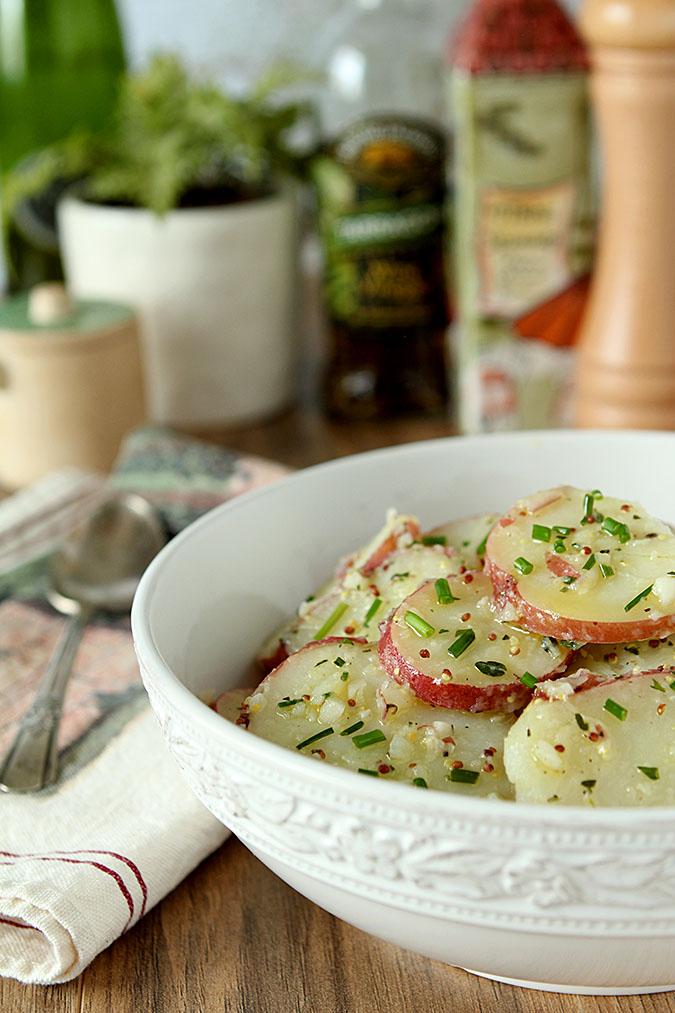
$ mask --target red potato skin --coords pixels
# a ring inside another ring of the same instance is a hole
[[[286,661],[297,656],[309,648],[321,644],[327,645],[334,644],[340,644],[348,641],[351,643],[364,645],[368,643],[367,639],[362,637],[357,638],[331,636],[319,641],[312,641],[304,645],[297,651],[290,655],[286,654],[275,668],[268,672],[259,685],[258,689],[269,679],[273,678]],[[247,704],[245,702],[236,723],[244,727],[248,727],[249,719]]]
[[[258,658],[257,664],[260,671],[261,671],[264,677],[276,668],[289,656],[286,646],[280,638],[274,651],[269,656]]]
[[[588,677],[585,682],[574,689],[574,696],[601,686],[606,686],[608,689],[614,687],[619,683],[632,679],[647,677],[654,678],[667,676],[675,674],[675,666],[667,666],[661,665],[656,668],[639,671],[621,678],[609,678],[587,669],[579,669],[574,676],[584,674]],[[547,694],[535,687],[532,695],[536,698],[547,699]]]
[[[575,578],[579,576],[579,571],[573,566],[558,555],[551,553],[547,553],[545,558],[548,570],[556,576],[561,577],[570,576]]]
[[[644,619],[622,622],[600,622],[567,618],[536,607],[529,603],[521,596],[516,578],[497,566],[490,558],[486,556],[485,571],[493,584],[495,605],[499,611],[509,605],[516,609],[519,624],[528,631],[561,639],[590,643],[624,643],[637,640],[659,639],[675,631],[675,615],[665,616],[655,619]]]
[[[390,677],[409,688],[423,701],[449,709],[467,711],[475,713],[486,711],[512,712],[526,705],[532,694],[530,690],[518,681],[510,684],[503,684],[492,687],[478,687],[449,683],[441,683],[422,673],[411,665],[394,644],[392,634],[392,624],[390,619],[379,643],[379,653],[380,663]]]
[[[363,576],[368,576],[392,554],[398,548],[398,539],[405,533],[409,533],[413,540],[419,539],[421,532],[418,524],[408,519],[401,527],[393,532],[377,547],[360,568],[360,571]]]

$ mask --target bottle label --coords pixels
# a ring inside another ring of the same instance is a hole
[[[316,187],[324,258],[324,295],[331,318],[353,328],[384,329],[444,325],[446,318],[445,291],[443,263],[444,145],[442,134],[422,121],[390,117],[365,117],[340,136],[330,149],[315,162],[313,175]]]
[[[569,375],[573,352],[566,347],[573,339],[577,319],[575,282],[588,272],[593,255],[594,203],[590,167],[589,109],[586,74],[579,72],[510,73],[493,71],[474,75],[455,68],[447,77],[454,129],[454,237],[455,301],[458,323],[453,336],[458,375],[460,426],[466,431],[545,427],[564,424],[569,417]],[[538,314],[525,339],[519,326],[523,317]]]
[[[572,277],[570,258],[571,227],[577,199],[577,186],[571,180],[553,186],[529,189],[485,186],[479,196],[477,243],[477,265],[479,273],[479,311],[487,315],[514,316],[567,285]]]

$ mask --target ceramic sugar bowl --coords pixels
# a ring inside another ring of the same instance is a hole
[[[145,419],[141,360],[135,314],[128,306],[108,302],[71,300],[62,285],[49,283],[0,303],[0,484],[9,489],[20,487],[55,468],[70,466],[109,470],[124,434]]]

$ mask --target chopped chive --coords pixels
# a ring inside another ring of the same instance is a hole
[[[442,605],[449,604],[459,600],[457,597],[453,596],[448,582],[446,578],[440,578],[435,581],[435,587],[437,598],[437,604]]]
[[[386,741],[386,735],[379,729],[373,729],[371,731],[354,736],[352,740],[353,743],[356,748],[361,749],[365,748],[374,744]]]
[[[475,663],[475,668],[484,675],[492,677],[502,677],[506,672],[506,666],[500,662],[490,661],[480,661]]]
[[[610,566],[601,562],[599,565],[599,569],[602,577],[606,578],[610,577],[614,575],[614,569]]]
[[[584,719],[580,713],[575,713],[575,719],[577,724],[582,731],[587,731],[589,727],[588,722],[584,720]]]
[[[485,555],[486,551],[486,543],[490,533],[490,531],[488,531],[480,543],[476,546],[476,554],[480,557]]]
[[[559,525],[554,525],[552,529],[555,533],[563,537],[567,536],[571,533],[572,529],[570,527]]]
[[[348,609],[348,606],[346,602],[340,602],[314,636],[315,641],[319,641],[325,638],[330,630],[331,630]]]
[[[566,640],[560,639],[559,644],[569,649],[577,650],[585,645],[585,641],[580,641]]]
[[[624,611],[627,612],[633,609],[639,602],[650,594],[653,588],[653,583],[640,592],[630,601],[624,606]]]
[[[653,679],[650,687],[665,694],[666,691],[665,688],[655,679]]]
[[[419,637],[428,638],[435,633],[435,628],[415,612],[407,611],[404,616],[404,621],[408,627],[414,631]]]
[[[590,780],[585,780],[581,782],[582,787],[586,788],[586,789],[591,792],[596,783],[596,779],[588,779]]]
[[[345,682],[347,681],[349,677],[349,673],[347,672],[343,672],[340,676],[341,681]]]
[[[587,493],[584,498],[583,509],[583,514],[581,519],[581,523],[584,524],[588,523],[589,518],[593,518],[594,496],[592,493]]]
[[[522,556],[514,559],[514,567],[522,574],[527,574],[531,573],[534,567],[532,563],[523,557]]]
[[[292,699],[284,700],[278,702],[277,707],[282,709],[290,707],[296,704],[301,702],[301,698]]]
[[[295,748],[299,750],[317,741],[334,733],[333,727],[329,727],[313,735],[299,743]]]
[[[566,585],[571,585],[577,580],[577,576],[573,576],[569,575],[571,576],[566,576],[562,578],[562,582]]]
[[[457,659],[464,653],[475,640],[475,633],[472,629],[468,628],[459,632],[457,638],[447,650],[449,655]]]
[[[550,542],[551,536],[551,528],[543,525],[533,524],[532,531],[532,538],[534,541],[547,543]]]
[[[619,720],[624,721],[626,718],[628,713],[627,709],[610,698],[608,698],[605,702],[603,706],[606,711],[614,716]]]
[[[660,775],[658,767],[651,767],[638,765],[637,769],[645,775],[649,779],[654,781],[660,779]]]
[[[426,788],[428,787],[427,783],[424,778],[420,777],[416,777],[412,780],[412,784],[418,787]]]
[[[375,597],[373,601],[369,607],[364,618],[364,626],[367,626],[373,617],[380,607],[382,603],[382,599],[379,597]]]
[[[334,659],[333,664],[339,668],[343,667],[346,663],[344,659],[338,656]]]
[[[596,561],[595,554],[591,553],[581,569],[586,570],[590,570],[595,565]]]
[[[363,768],[358,768],[358,772],[364,774],[372,776],[379,777],[379,771],[371,770]]]
[[[447,537],[444,535],[425,535],[421,537],[421,543],[426,546],[441,545],[447,545]]]
[[[479,773],[480,772],[464,768],[453,768],[450,772],[450,774],[445,777],[452,782],[475,784],[479,777]]]
[[[565,544],[562,540],[558,539],[555,542],[553,547],[555,552],[559,554],[565,552],[566,548]]]
[[[595,489],[593,490],[592,491],[592,495],[595,499],[599,499],[600,500],[604,498],[602,493],[599,489]]]
[[[364,723],[364,722],[360,720],[346,728],[342,730],[339,734],[342,736],[347,736],[352,734],[362,728]]]
[[[610,517],[605,517],[602,523],[601,529],[618,538],[621,543],[624,543],[630,541],[630,532],[626,524]]]
[[[625,647],[624,650],[629,653],[635,656],[639,656],[639,649],[635,646],[631,645]]]
[[[520,678],[520,682],[528,688],[533,688],[537,685],[538,681],[532,674],[526,671]]]

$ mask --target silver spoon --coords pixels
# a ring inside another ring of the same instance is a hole
[[[56,609],[69,617],[64,633],[51,658],[41,684],[29,709],[20,724],[14,741],[0,766],[0,789],[7,791],[36,791],[53,783],[57,773],[57,744],[65,693],[73,662],[84,630],[94,612],[100,609],[122,613],[129,610],[141,575],[166,540],[161,522],[154,508],[140,496],[130,493],[113,493],[92,515],[69,535],[50,560],[48,599]]]

